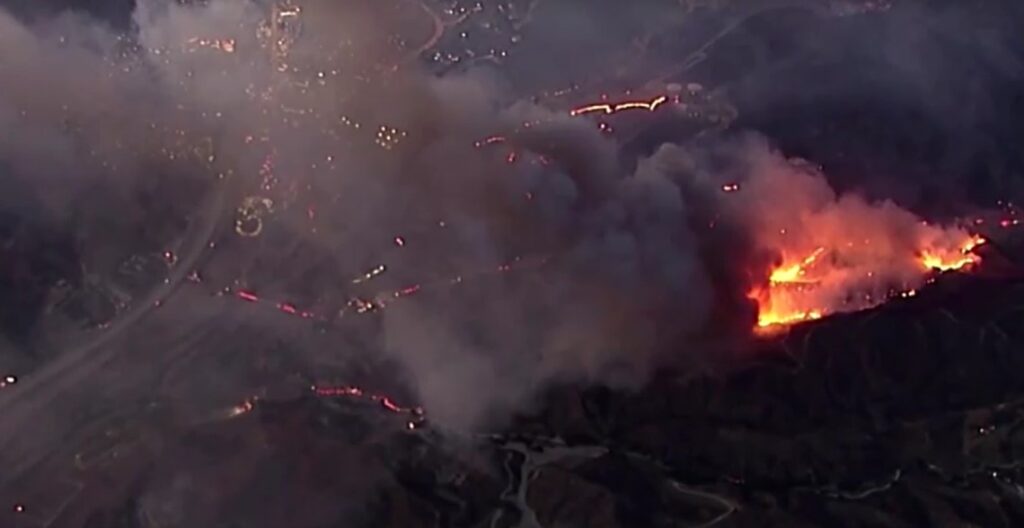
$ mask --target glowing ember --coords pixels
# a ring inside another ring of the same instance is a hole
[[[253,293],[246,291],[239,291],[235,294],[242,299],[251,302],[256,302],[260,300],[258,296]]]
[[[256,398],[254,397],[244,401],[244,402],[231,408],[228,414],[231,417],[239,416],[246,413],[250,412],[255,408],[255,404]]]
[[[407,414],[417,417],[422,417],[424,413],[423,409],[419,407],[404,407],[397,404],[389,396],[370,393],[356,386],[330,386],[326,387],[314,385],[311,389],[317,397],[326,398],[335,397],[364,398],[376,403],[389,412]],[[408,427],[412,429],[415,427]]]

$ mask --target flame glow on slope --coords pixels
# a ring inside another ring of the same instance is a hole
[[[915,285],[925,281],[931,273],[966,269],[980,262],[980,257],[972,251],[985,242],[983,238],[957,232],[963,238],[958,246],[936,246],[923,248],[915,255],[906,255],[917,260],[919,275],[901,284],[894,284],[881,294],[867,290],[858,295],[857,276],[841,265],[843,252],[838,248],[818,247],[809,255],[801,259],[786,260],[772,269],[767,284],[754,289],[749,296],[758,303],[758,328],[762,331],[769,331],[789,324],[818,319],[833,313],[865,309],[875,306],[896,295],[907,297],[916,295]],[[863,281],[868,282],[877,275],[886,273],[882,270],[863,272]],[[821,257],[831,253],[838,258],[821,261]],[[836,296],[837,290],[847,289],[845,296]]]
[[[757,330],[762,333],[780,329],[792,324],[874,307],[895,296],[911,297],[938,272],[968,269],[981,261],[975,250],[986,241],[960,226],[931,225],[889,201],[873,202],[855,194],[838,195],[828,184],[818,168],[802,162],[792,162],[766,150],[750,158],[750,177],[737,192],[730,192],[724,201],[751,233],[758,251],[775,257],[770,266],[755,271],[755,284],[747,294],[758,307]]]

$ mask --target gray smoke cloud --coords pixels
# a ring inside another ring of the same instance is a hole
[[[370,322],[348,330],[395,362],[434,421],[455,428],[498,424],[552,383],[582,381],[631,387],[643,380],[670,337],[674,346],[705,323],[712,294],[693,245],[683,194],[651,164],[642,163],[634,174],[623,173],[615,144],[586,121],[519,100],[500,77],[481,69],[435,78],[409,64],[395,71],[380,66],[402,61],[378,39],[387,22],[318,2],[305,2],[301,28],[287,16],[268,24],[268,8],[242,0],[220,0],[192,5],[142,0],[134,10],[134,34],[126,37],[87,17],[69,14],[28,25],[1,14],[0,157],[9,163],[11,178],[27,179],[46,200],[48,213],[66,224],[69,209],[84,209],[92,215],[76,231],[86,274],[117,262],[133,243],[132,219],[146,216],[138,191],[158,181],[228,180],[232,200],[263,191],[266,160],[272,160],[276,189],[317,188],[314,206],[338,228],[313,232],[283,209],[260,237],[259,264],[245,271],[242,285],[267,296],[334,289],[385,261],[378,291],[422,283],[423,292],[386,305],[379,327]],[[505,164],[503,150],[476,146],[481,137],[507,133],[523,161]],[[293,246],[322,261],[297,263],[299,276],[286,279],[279,273]],[[316,359],[354,353],[343,349],[313,349],[312,341],[298,336],[298,354]],[[200,270],[209,282],[237,280],[237,271],[216,262]],[[377,148],[371,140],[380,125],[402,136],[394,149]],[[200,200],[171,186],[155,200],[176,200],[184,209]],[[390,241],[397,236],[408,238],[408,247],[398,252]],[[220,382],[231,385],[243,376],[224,371]],[[89,189],[99,188],[91,204],[80,204]],[[277,209],[306,207],[282,198]],[[169,302],[161,311],[189,310]],[[217,251],[234,252],[229,240]]]
[[[481,64],[438,76],[417,63],[415,44],[394,45],[395,27],[430,36],[420,17],[382,16],[354,2],[304,1],[300,12],[248,0],[214,0],[190,3],[138,0],[128,32],[79,13],[19,19],[0,9],[0,205],[73,237],[75,271],[56,267],[55,275],[87,284],[138,254],[161,255],[178,231],[199,232],[198,242],[174,247],[180,262],[169,274],[182,286],[135,307],[106,330],[58,349],[64,356],[21,381],[11,399],[0,401],[0,462],[16,474],[45,446],[60,443],[92,409],[164,396],[182,427],[208,418],[257,386],[305,382],[300,374],[321,375],[323,365],[364,376],[384,386],[403,385],[442,429],[498,428],[555,383],[584,383],[636,388],[659,366],[698,364],[704,343],[719,335],[746,337],[755,316],[748,292],[780,256],[760,231],[780,210],[785,223],[802,223],[805,210],[880,215],[901,243],[918,218],[892,204],[834,192],[821,169],[789,159],[793,153],[817,160],[819,152],[804,150],[793,109],[804,100],[842,105],[866,94],[896,106],[956,76],[931,54],[933,34],[956,35],[958,9],[917,8],[892,17],[879,47],[905,77],[884,72],[868,83],[859,66],[803,71],[798,62],[827,63],[872,39],[851,28],[832,40],[803,33],[792,57],[766,65],[778,41],[755,38],[762,13],[753,2],[729,4],[715,26],[709,3],[691,2],[686,31],[672,32],[682,14],[678,2],[544,2],[521,36],[524,46],[499,69]],[[567,97],[547,107],[523,95],[598,79],[614,87],[656,70],[658,81],[703,82],[710,93],[729,95],[740,109],[740,125],[782,137],[783,154],[764,138],[712,136],[655,150],[638,160],[625,158],[617,139],[566,113]],[[943,129],[994,122],[997,106],[964,106],[955,98],[934,100],[924,114],[949,118]],[[197,524],[173,472],[145,498],[170,521]],[[258,237],[237,236],[235,208],[251,197],[273,198]],[[1004,77],[1020,77],[1020,66],[997,40],[956,44],[979,53]],[[274,311],[277,300],[329,315],[336,324],[325,333],[310,332],[308,321]],[[708,38],[728,54],[744,55],[732,38],[754,40],[753,61],[710,61]],[[866,188],[871,198],[902,186],[887,181],[873,187],[866,169],[842,188]],[[270,305],[243,303],[223,291],[256,291]],[[913,198],[923,179],[913,172],[896,196]],[[699,65],[674,78],[680,55]],[[960,169],[977,149],[950,153]],[[378,306],[368,314],[356,314],[355,299]],[[740,194],[723,195],[722,184],[741,183]],[[384,264],[387,271],[362,282],[353,281]],[[816,2],[803,10],[820,17],[828,9]],[[32,291],[43,300],[54,287],[45,283]],[[508,138],[495,146],[479,143],[495,134]],[[865,2],[838,2],[845,13]],[[29,345],[4,343],[24,356]],[[807,135],[822,137],[811,118]],[[185,278],[195,269],[199,286]]]
[[[753,279],[721,262],[771,260],[745,241],[753,230],[737,220],[734,237],[709,238],[704,229],[721,179],[700,177],[728,166],[732,171],[782,170],[789,162],[762,144],[732,143],[717,151],[703,143],[684,151],[662,150],[625,171],[618,144],[588,122],[520,99],[523,83],[482,67],[438,77],[422,70],[387,41],[393,24],[411,23],[321,1],[304,2],[302,13],[276,13],[262,3],[232,0],[187,4],[140,0],[127,36],[87,17],[70,13],[25,24],[0,10],[0,153],[10,180],[26,181],[44,201],[45,214],[59,223],[74,223],[85,273],[116,262],[138,235],[131,222],[155,203],[173,202],[185,211],[198,200],[184,189],[201,189],[220,178],[228,182],[228,212],[242,197],[276,189],[275,215],[254,245],[231,238],[218,251],[237,251],[250,266],[243,278],[221,259],[202,269],[209,282],[248,287],[268,296],[302,291],[315,302],[331,291],[337,310],[353,295],[372,296],[418,283],[423,291],[386,305],[378,322],[345,327],[350,341],[396,362],[430,415],[439,422],[456,428],[498,423],[553,382],[583,381],[629,387],[643,379],[666,350],[685,355],[722,305],[749,310],[744,288]],[[638,54],[652,43],[630,41],[630,35],[652,33],[674,24],[674,6],[653,2],[610,14],[580,16],[574,37],[590,43],[605,35],[608,19],[630,22],[607,40]],[[747,104],[778,102],[779,95],[752,77],[731,90]],[[298,336],[300,353],[317,359],[354,353],[342,346],[326,349]],[[365,286],[351,287],[351,279],[386,261],[388,272]],[[317,217],[330,219],[313,233],[299,212],[315,206]],[[476,143],[493,133],[509,136],[503,148],[482,148]],[[545,20],[563,20],[581,6],[559,3]],[[911,63],[920,50],[908,44],[895,59]],[[519,161],[505,164],[506,146],[516,149]],[[168,174],[181,185],[157,186]],[[400,251],[391,242],[397,236],[409,241]],[[767,163],[749,164],[750,151]]]

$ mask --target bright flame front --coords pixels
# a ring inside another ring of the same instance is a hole
[[[767,333],[792,324],[874,307],[894,297],[911,297],[938,272],[968,269],[981,261],[976,249],[986,241],[968,230],[966,225],[939,225],[929,223],[890,200],[873,200],[857,193],[836,193],[819,167],[800,159],[787,159],[764,142],[753,139],[740,144],[743,162],[737,171],[729,168],[721,173],[723,180],[708,180],[708,191],[717,191],[716,216],[743,230],[751,242],[752,257],[745,271],[751,279],[746,296],[756,303],[758,314],[755,329]],[[764,256],[774,259],[766,264]]]
[[[749,298],[755,301],[758,307],[757,330],[762,333],[770,333],[792,324],[819,319],[831,314],[872,308],[894,296],[910,297],[916,294],[916,289],[934,273],[967,269],[979,263],[981,258],[973,251],[984,243],[986,239],[957,230],[932,231],[938,228],[923,229],[932,241],[948,241],[944,244],[926,245],[918,250],[903,254],[884,255],[873,265],[861,265],[857,254],[857,244],[848,241],[833,247],[820,246],[805,254],[782,250],[783,260],[771,269],[766,283],[756,287],[749,293]],[[956,239],[956,243],[948,243],[951,235]],[[871,241],[867,240],[862,245],[870,247]]]

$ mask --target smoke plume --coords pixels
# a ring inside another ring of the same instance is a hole
[[[153,198],[186,206],[202,202],[196,192],[227,179],[232,193],[301,192],[316,188],[317,201],[307,205],[340,229],[309,229],[284,212],[261,234],[260,265],[245,271],[198,269],[208,282],[222,281],[267,293],[295,294],[279,275],[267,274],[299,244],[319,262],[301,261],[303,292],[335,288],[384,263],[388,271],[362,290],[370,297],[414,284],[423,291],[381,307],[382,324],[345,326],[380,353],[395,360],[433,419],[455,428],[499,421],[555,380],[634,385],[646,375],[658,350],[703,326],[711,294],[686,221],[688,207],[678,188],[648,163],[633,174],[622,174],[615,143],[584,121],[572,119],[564,112],[516,102],[500,81],[479,71],[436,78],[410,67],[380,72],[380,65],[402,60],[378,41],[379,27],[346,19],[343,33],[322,18],[338,14],[328,3],[304,4],[301,31],[283,14],[268,24],[268,11],[254,2],[220,0],[196,5],[143,1],[135,8],[133,36],[122,36],[92,19],[70,14],[28,25],[1,14],[0,153],[13,179],[26,179],[46,201],[45,211],[65,226],[73,220],[66,210],[84,210],[76,234],[86,276],[117,263],[143,235],[129,228],[148,214],[135,198],[158,178],[184,182]],[[504,154],[474,145],[482,136],[517,129],[524,121],[539,124],[516,135],[523,162],[503,163]],[[341,349],[302,349],[295,352],[313,359],[354,353]],[[371,141],[378,130],[393,140],[395,144],[376,149]],[[277,197],[276,209],[307,207]],[[394,239],[409,240],[400,252],[392,247]],[[161,310],[182,310],[169,301]]]
[[[761,140],[709,139],[692,145],[668,146],[638,163],[623,163],[616,140],[564,111],[522,101],[512,83],[483,68],[441,76],[426,73],[388,40],[389,24],[416,23],[374,16],[373,7],[349,6],[343,15],[331,1],[306,1],[300,9],[235,0],[186,4],[141,0],[133,13],[133,30],[125,35],[85,16],[70,14],[24,23],[0,11],[0,157],[7,172],[2,187],[28,181],[50,221],[74,231],[84,276],[116,265],[137,247],[152,252],[153,207],[167,207],[194,219],[201,196],[223,191],[227,203],[265,204],[267,224],[216,240],[214,255],[237,251],[240,270],[220,259],[199,270],[212,291],[232,288],[303,297],[306,303],[351,313],[370,307],[367,323],[345,324],[341,343],[358,342],[363,352],[395,361],[430,415],[445,426],[464,427],[499,422],[552,382],[579,381],[626,386],[640,382],[664,355],[688,355],[727,313],[749,330],[768,303],[784,302],[797,319],[865,307],[924,283],[933,267],[921,263],[929,250],[939,259],[964,258],[971,236],[963,229],[931,227],[896,204],[833,192],[820,169],[788,159]],[[313,363],[357,353],[341,345],[324,348],[300,337],[294,352]],[[797,263],[802,284],[761,297],[774,272]],[[508,139],[501,149],[480,147],[480,139],[497,134]],[[386,270],[364,282],[354,280],[376,269]],[[651,17],[638,9],[634,26]],[[161,311],[187,310],[169,301]]]

